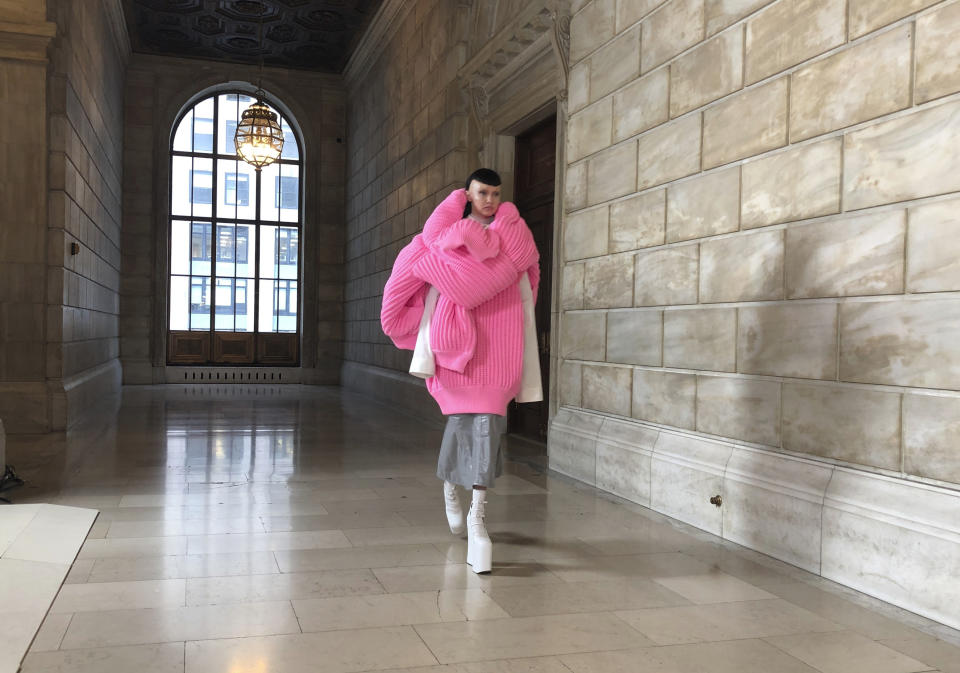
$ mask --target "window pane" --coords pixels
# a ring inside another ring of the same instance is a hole
[[[171,215],[181,215],[190,216],[191,212],[190,184],[193,161],[191,157],[185,157],[175,156],[172,161],[171,188]]]
[[[194,222],[191,226],[191,273],[196,276],[209,276],[211,271],[212,233],[212,224],[208,222]]]
[[[176,274],[189,275],[191,266],[191,247],[192,243],[191,226],[190,222],[177,220],[172,222],[171,229],[171,273]]]
[[[190,321],[189,290],[190,277],[184,276],[172,276],[170,280],[170,312],[169,329],[174,330],[188,330]]]
[[[194,116],[193,121],[193,152],[198,152],[209,153],[213,151],[214,107],[214,98],[208,98],[195,106],[193,112]]]
[[[281,117],[280,121],[282,130],[284,135],[284,144],[281,157],[285,159],[299,159],[299,154],[295,136],[285,118]]]
[[[188,196],[191,200],[193,216],[209,217],[212,213],[213,191],[213,159],[198,158],[194,157],[192,161],[192,166],[188,176]]]
[[[190,280],[190,330],[206,330],[210,328],[211,292],[210,278],[193,276]]]
[[[218,187],[220,191],[217,207],[217,216],[228,219],[247,219],[252,220],[256,218],[256,208],[251,197],[255,178],[255,172],[253,168],[244,162],[235,160],[218,160],[217,164],[218,176]]]
[[[191,152],[192,144],[191,136],[193,125],[193,109],[183,117],[177,128],[174,138],[173,149],[177,151]]]
[[[234,327],[234,304],[233,279],[224,279],[218,278],[216,282],[215,307],[215,329],[225,331],[233,331]]]
[[[279,217],[279,198],[278,187],[279,165],[275,163],[262,169],[260,173],[261,189],[260,197],[261,201],[260,217],[262,221],[269,221],[276,222]]]
[[[236,271],[235,266],[235,225],[219,222],[216,229],[217,233],[216,253],[217,255],[216,276],[233,277]]]
[[[191,194],[192,203],[196,206],[199,205],[208,205],[212,204],[212,196],[213,192],[212,179],[212,174],[210,171],[193,169],[190,174]]]
[[[298,277],[299,233],[297,229],[288,227],[280,227],[278,235],[278,264],[277,266],[279,278],[290,279],[296,280]]]
[[[263,278],[277,278],[279,275],[278,258],[279,236],[279,228],[275,226],[264,225],[260,227],[260,253],[259,276]]]
[[[275,309],[276,293],[275,281],[269,280],[261,280],[259,283],[259,295],[258,330],[261,332],[277,332]]]
[[[256,229],[254,226],[240,224],[236,226],[237,245],[236,246],[236,276],[241,277],[253,277],[255,273]]]
[[[275,316],[276,331],[281,332],[296,332],[297,316],[297,282],[288,280],[279,280],[277,284]]]
[[[276,187],[277,197],[277,205],[280,209],[280,220],[290,222],[297,222],[299,218],[299,167],[283,164],[280,168],[280,173]]]
[[[234,298],[235,312],[235,331],[242,332],[252,332],[254,329],[254,317],[253,313],[254,307],[253,294],[253,282],[241,278],[235,280]]]
[[[221,94],[218,98],[218,124],[219,130],[218,151],[221,154],[235,155],[234,135],[240,114],[249,104],[240,103],[236,94]]]

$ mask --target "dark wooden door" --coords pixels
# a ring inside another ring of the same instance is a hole
[[[509,431],[538,441],[545,441],[547,433],[550,351],[550,320],[551,301],[556,149],[556,117],[542,122],[516,138],[515,202],[532,233],[540,254],[541,277],[535,310],[544,401],[539,403],[510,404]]]

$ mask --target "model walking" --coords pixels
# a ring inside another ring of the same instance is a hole
[[[489,572],[492,566],[492,545],[483,520],[487,491],[502,471],[501,441],[506,429],[506,411],[509,400],[536,401],[542,399],[532,312],[539,281],[538,253],[530,232],[514,205],[500,200],[500,177],[490,169],[478,169],[467,179],[465,189],[454,190],[432,213],[421,232],[399,254],[384,289],[381,319],[383,330],[399,348],[417,350],[414,369],[420,368],[424,352],[429,362],[424,371],[428,389],[447,418],[436,474],[444,481],[444,502],[451,533],[462,534],[465,523],[455,485],[472,490],[472,501],[466,521],[468,540],[467,561],[476,573]]]

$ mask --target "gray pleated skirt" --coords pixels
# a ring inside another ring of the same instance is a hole
[[[500,449],[501,440],[506,431],[507,417],[494,414],[453,414],[448,417],[440,449],[437,472],[439,478],[469,489],[476,485],[492,487],[496,477],[502,473],[503,458]]]

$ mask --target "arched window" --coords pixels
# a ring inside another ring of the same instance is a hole
[[[168,364],[297,364],[299,357],[302,208],[301,149],[289,122],[276,109],[285,138],[281,159],[258,172],[236,156],[233,137],[241,113],[255,100],[242,92],[221,92],[195,104],[178,120],[171,145]]]

